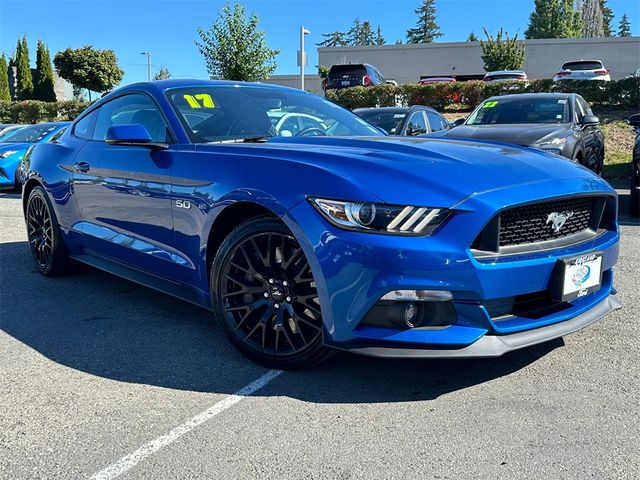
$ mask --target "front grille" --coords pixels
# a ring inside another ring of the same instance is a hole
[[[530,204],[507,209],[494,217],[479,234],[471,246],[475,256],[519,253],[559,247],[585,241],[611,227],[608,219],[612,214],[610,210],[615,208],[614,202],[610,202],[607,210],[607,197],[581,196],[554,200]]]
[[[499,246],[501,247],[545,241],[569,236],[586,230],[589,226],[596,199],[592,197],[576,198],[533,204],[515,208],[503,212],[500,217]],[[553,227],[553,219],[549,217],[555,213],[562,215],[571,215],[557,232]]]

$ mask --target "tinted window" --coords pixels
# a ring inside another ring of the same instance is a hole
[[[602,63],[598,61],[581,61],[577,62],[568,62],[562,65],[562,69],[565,70],[579,71],[584,70],[595,70],[602,69],[603,67]]]
[[[406,112],[398,111],[374,110],[368,110],[356,112],[357,114],[370,123],[378,127],[383,129],[387,132],[392,134],[397,133],[400,128],[403,121],[406,116]]]
[[[345,76],[348,77],[361,77],[367,74],[366,68],[362,65],[354,64],[355,65],[348,64],[346,65],[336,65],[332,66],[330,70],[329,77],[333,77],[337,78]]]
[[[92,138],[93,130],[98,113],[99,110],[95,110],[84,117],[79,121],[76,124],[73,131],[74,135],[81,138],[90,139]]]
[[[100,107],[98,116],[93,136],[94,140],[104,141],[108,128],[114,125],[139,124],[144,126],[150,135],[153,142],[164,143],[170,142],[170,136],[165,121],[153,101],[146,96],[141,94],[129,94],[115,99],[107,103]]]
[[[427,110],[426,113],[431,129],[431,131],[438,131],[443,130],[448,128],[448,122],[441,115],[436,112],[431,110]]]
[[[321,97],[296,90],[257,86],[204,86],[169,90],[167,94],[177,114],[181,118],[189,136],[194,143],[234,141],[283,135],[284,129],[275,129],[273,119],[281,118],[287,114],[297,122],[302,118],[310,116],[321,122],[319,130],[309,131],[309,135],[351,136],[358,135],[375,135],[381,133],[359,117],[345,109]],[[307,134],[302,129],[296,133]]]
[[[423,134],[429,132],[424,118],[423,112],[419,111],[412,114],[409,121],[406,133],[408,135],[418,135]]]
[[[485,101],[471,114],[466,123],[468,125],[511,124],[556,123],[566,123],[570,121],[569,108],[569,99],[553,97],[542,98],[538,97],[520,98],[505,98]]]
[[[35,143],[45,138],[50,133],[56,129],[59,125],[45,124],[37,124],[24,127],[3,137],[2,142],[11,143]]]

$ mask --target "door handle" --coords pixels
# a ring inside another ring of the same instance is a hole
[[[81,162],[76,162],[73,166],[74,170],[78,172],[84,173],[88,172],[90,168],[90,164],[88,162],[80,161]]]

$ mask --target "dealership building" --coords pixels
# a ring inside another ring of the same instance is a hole
[[[453,76],[460,80],[482,78],[484,72],[480,42],[437,42],[428,44],[409,44],[370,46],[318,48],[318,65],[328,66],[347,63],[368,63],[376,66],[386,78],[395,80],[399,83],[417,83],[422,76]],[[583,38],[526,40],[524,69],[530,79],[551,79],[564,62],[579,60],[601,60],[610,73],[612,80],[620,80],[640,68],[640,37],[610,37],[606,38]],[[299,75],[277,75],[270,78],[267,82],[295,87],[299,87]],[[308,90],[321,93],[321,82],[317,75],[306,75],[305,85]]]

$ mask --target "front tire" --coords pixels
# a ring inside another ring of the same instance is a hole
[[[27,227],[27,234],[32,258],[36,267],[40,273],[46,276],[58,276],[66,273],[70,270],[71,262],[67,253],[56,216],[44,189],[40,186],[35,186],[29,195],[25,212],[25,216]]]
[[[269,368],[293,369],[319,362],[329,356],[331,350],[323,344],[323,322],[314,278],[307,260],[298,242],[281,221],[271,217],[258,217],[242,223],[231,232],[219,248],[211,270],[211,296],[215,315],[234,346],[250,359]]]

